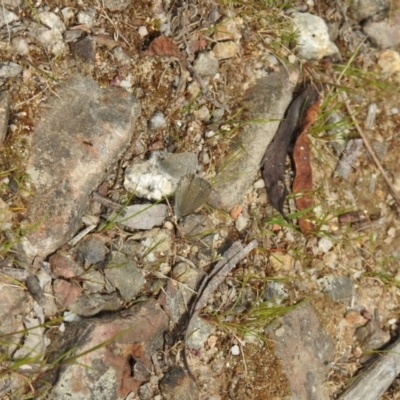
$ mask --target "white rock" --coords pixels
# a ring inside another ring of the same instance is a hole
[[[147,26],[140,26],[138,30],[139,35],[143,38],[144,37],[148,35],[148,31],[146,27]]]
[[[265,183],[263,179],[260,179],[256,181],[253,186],[254,186],[255,189],[260,189],[265,187]]]
[[[94,26],[96,19],[95,20],[96,14],[96,10],[91,8],[85,11],[80,11],[77,16],[78,22],[81,24],[85,24],[88,28],[92,28]]]
[[[235,223],[235,225],[236,229],[240,232],[246,229],[250,221],[249,218],[246,217],[241,214],[240,214],[237,219]]]
[[[154,152],[148,161],[142,160],[138,158],[126,169],[125,174],[124,186],[127,191],[134,194],[138,197],[157,201],[172,194],[176,190],[179,179],[173,177],[165,171],[160,168],[157,152]]]
[[[39,20],[45,25],[51,29],[53,29],[57,30],[62,33],[66,29],[64,24],[59,17],[55,14],[51,12],[40,12],[38,15]]]
[[[333,246],[333,242],[329,239],[325,237],[319,240],[318,245],[319,250],[323,253],[327,253]]]
[[[231,354],[235,356],[239,355],[240,353],[240,349],[238,345],[233,345],[235,346],[232,346],[231,350]]]
[[[3,26],[19,20],[19,18],[16,14],[11,11],[10,11],[4,7],[1,7],[0,10],[0,28],[4,27]]]
[[[389,49],[379,53],[378,58],[378,64],[382,70],[383,75],[391,75],[395,73],[400,71],[400,54],[393,50]]]
[[[38,37],[41,42],[46,48],[49,52],[56,56],[62,54],[65,48],[63,37],[61,33],[58,29],[49,29],[51,30],[46,30],[39,32]]]
[[[14,38],[13,38],[11,43],[16,53],[20,54],[18,55],[22,55],[26,56],[29,55],[29,42],[24,38],[19,36]]]
[[[166,122],[166,120],[163,113],[160,111],[156,111],[150,119],[149,124],[149,128],[152,130],[156,130],[161,128],[165,126]]]
[[[120,215],[116,218],[116,222],[122,225],[131,229],[139,229],[146,230],[151,229],[156,226],[160,226],[162,225],[167,214],[167,206],[164,204],[135,204],[127,207],[125,211],[124,215]],[[112,216],[111,219],[113,220],[116,216]]]
[[[239,45],[236,43],[232,41],[227,41],[225,42],[221,42],[216,44],[213,48],[213,52],[215,56],[218,60],[227,59],[234,57],[239,51]]]
[[[23,68],[18,64],[13,62],[7,61],[8,62],[0,63],[0,79],[4,79],[17,76],[21,73]]]
[[[292,15],[296,29],[297,37],[297,56],[302,59],[307,60],[319,60],[325,56],[327,56],[339,53],[338,47],[330,40],[327,26],[324,20],[317,16],[307,13],[294,12]]]
[[[73,20],[74,16],[75,16],[74,11],[72,7],[64,7],[61,11],[62,14],[65,22],[68,23]]]

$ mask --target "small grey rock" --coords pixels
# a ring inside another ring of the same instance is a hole
[[[204,77],[209,76],[214,76],[218,73],[219,67],[219,62],[212,52],[201,52],[198,56],[194,63],[194,69],[199,75]]]
[[[156,226],[161,226],[166,218],[168,207],[164,204],[144,204],[140,205],[136,205],[128,206],[125,210],[124,215],[120,215],[114,220],[122,226],[131,229],[139,229],[144,230],[151,229]]]
[[[47,27],[51,29],[55,29],[61,32],[61,33],[65,31],[65,25],[57,15],[51,12],[48,12],[44,11],[37,14],[38,17],[42,24],[46,25]]]
[[[127,257],[122,253],[113,251],[111,261],[106,266],[104,270],[106,276],[113,286],[118,289],[124,301],[131,301],[143,287],[145,280],[142,274],[133,261],[127,259]]]
[[[85,237],[79,244],[77,248],[77,257],[79,261],[84,262],[88,265],[93,265],[104,261],[108,250],[103,241],[98,235],[94,234]]]
[[[8,62],[0,63],[0,79],[5,79],[17,76],[18,75],[22,72],[23,68],[18,64],[13,62],[7,61]]]
[[[319,286],[322,291],[336,301],[342,301],[349,302],[355,293],[354,284],[350,278],[343,276],[338,276],[328,275],[321,278],[317,281]]]
[[[5,7],[1,7],[0,18],[0,28],[1,28],[5,25],[11,24],[12,22],[20,20],[19,19],[19,18],[14,12],[10,11],[6,8]]]

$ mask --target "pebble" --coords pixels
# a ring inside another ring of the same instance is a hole
[[[232,41],[229,41],[225,42],[217,43],[213,48],[213,52],[215,56],[218,60],[222,60],[231,58],[235,56],[239,51],[239,45],[236,43]]]
[[[400,71],[400,54],[393,50],[389,49],[379,53],[378,58],[378,64],[381,69],[382,69],[382,73],[387,76],[393,75],[394,74]]]
[[[75,16],[74,11],[72,7],[64,7],[61,11],[62,14],[65,22],[66,23],[68,24],[72,22]]]
[[[90,8],[84,11],[80,11],[77,16],[77,21],[78,19],[79,24],[85,24],[88,28],[92,28],[94,26],[96,19],[96,10],[92,8]]]
[[[211,138],[211,137],[215,136],[215,132],[211,130],[209,132],[208,130],[205,134],[205,135],[207,138]]]
[[[55,14],[51,12],[49,12],[43,11],[45,12],[41,12],[37,15],[41,23],[45,25],[51,29],[53,29],[57,30],[62,33],[66,29],[64,24],[59,17]]]
[[[154,130],[160,129],[161,128],[165,126],[166,122],[166,120],[163,113],[160,111],[156,111],[152,116],[149,121],[149,129]]]
[[[260,189],[265,187],[265,183],[263,179],[260,179],[256,181],[253,185],[254,188],[256,189]]]
[[[62,54],[65,48],[65,44],[60,30],[56,29],[52,29],[48,30],[41,31],[38,35],[39,39],[46,48],[50,53],[56,56]]]
[[[146,27],[144,26],[140,26],[138,30],[139,35],[143,38],[144,37],[148,35],[148,31]]]
[[[231,350],[231,354],[235,356],[239,355],[240,353],[240,349],[238,345],[233,345],[235,346],[232,346]]]
[[[0,28],[1,28],[5,25],[11,24],[12,22],[20,20],[19,19],[19,17],[13,12],[4,7],[1,8],[0,17]]]
[[[350,15],[354,20],[358,21],[362,21],[386,9],[389,9],[390,5],[390,0],[351,0],[349,6],[349,11]]]
[[[8,62],[0,63],[0,79],[5,79],[17,76],[21,73],[23,68],[18,64],[13,62],[7,61]]]
[[[203,52],[199,53],[198,57],[194,62],[194,68],[197,73],[202,77],[213,76],[217,74],[219,69],[219,64],[218,60],[215,56],[214,53],[209,51],[210,52]]]
[[[318,245],[319,250],[323,253],[326,253],[333,248],[333,242],[329,239],[325,237],[319,240]]]
[[[335,44],[331,41],[326,23],[322,18],[308,13],[304,13],[294,12],[292,16],[297,29],[297,55],[299,58],[311,61],[314,60],[319,60],[326,56],[334,55],[339,53],[339,51]]]
[[[26,56],[29,55],[29,42],[24,38],[19,36],[12,39],[12,44],[14,51],[20,55]]]
[[[241,214],[240,214],[237,219],[235,223],[235,225],[236,229],[240,232],[244,231],[248,226],[250,221],[249,218],[246,217]]]

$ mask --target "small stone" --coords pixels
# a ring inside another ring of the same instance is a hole
[[[389,16],[383,20],[379,19],[376,20],[372,19],[367,22],[363,27],[363,32],[367,35],[374,45],[382,49],[393,48],[397,46],[400,42],[400,10],[395,8],[394,7],[393,12],[390,12]]]
[[[265,183],[263,179],[260,179],[256,181],[253,186],[256,189],[260,189],[265,187]]]
[[[117,252],[112,252],[112,256],[111,260],[104,269],[104,272],[107,278],[114,287],[117,288],[121,296],[124,301],[131,301],[143,288],[145,281],[144,276],[133,261],[128,259],[123,253]]]
[[[400,71],[400,54],[393,50],[389,49],[379,53],[378,58],[378,64],[382,70],[382,73],[387,76],[389,76]]]
[[[207,322],[203,319],[199,317],[193,319],[188,328],[189,329],[188,334],[188,338],[186,344],[190,349],[202,350],[209,337],[215,332],[215,327]]]
[[[390,5],[390,0],[350,0],[349,11],[351,18],[357,21],[362,21],[384,10],[389,9]]]
[[[9,205],[1,198],[0,199],[0,231],[5,231],[12,228],[12,222],[13,214],[11,210]]]
[[[294,264],[294,258],[290,255],[286,253],[276,252],[275,252],[270,255],[269,260],[270,265],[274,272],[288,272],[293,268]]]
[[[24,38],[19,36],[14,38],[13,38],[11,43],[16,53],[20,54],[18,55],[22,55],[26,56],[29,55],[29,42]]]
[[[124,214],[120,215],[115,218],[115,214],[111,215],[110,219],[120,224],[121,226],[130,228],[131,229],[142,229],[144,230],[151,229],[156,226],[161,226],[165,220],[168,208],[165,204],[153,204],[139,204],[126,207]]]
[[[336,301],[342,301],[349,302],[355,293],[355,289],[352,280],[347,277],[343,276],[338,276],[328,275],[316,280],[321,290],[322,291]]]
[[[240,232],[244,231],[246,229],[250,222],[249,218],[246,217],[241,214],[240,214],[237,219],[235,223],[235,225],[236,229]]]
[[[148,126],[149,124],[149,129],[154,130],[156,130],[164,127],[166,123],[166,120],[164,114],[160,111],[156,111],[152,116],[149,121]]]
[[[122,11],[126,9],[131,3],[131,1],[129,0],[104,0],[104,6],[110,10],[111,11]]]
[[[213,48],[213,52],[215,56],[218,60],[228,59],[234,57],[239,51],[239,46],[236,42],[228,41],[226,42],[217,43]]]
[[[221,23],[217,24],[215,28],[215,32],[213,36],[213,39],[217,41],[232,40],[239,40],[242,36],[239,31],[235,19],[230,18],[222,21]]]
[[[59,29],[52,29],[48,30],[43,30],[40,32],[38,34],[39,39],[49,52],[56,56],[62,54],[65,48],[65,46],[62,34]]]
[[[0,64],[0,79],[5,79],[17,76],[18,75],[22,72],[23,68],[18,64],[8,61],[7,62],[1,63]]]
[[[5,7],[1,7],[0,16],[0,28],[1,28],[5,25],[11,24],[12,22],[20,20],[19,19],[19,18],[14,12],[10,11],[6,8]]]
[[[318,245],[319,250],[323,253],[326,253],[333,248],[333,242],[329,239],[325,237],[319,240]]]
[[[140,26],[138,30],[139,35],[143,38],[144,37],[148,35],[148,31],[146,27],[144,26]]]
[[[319,60],[326,56],[337,54],[340,52],[339,51],[335,44],[330,39],[327,25],[323,19],[317,16],[307,13],[302,13],[296,12],[292,14],[293,20],[297,29],[296,31],[297,37],[297,56],[302,59],[309,60]]]
[[[281,304],[283,300],[287,299],[289,297],[289,293],[285,286],[285,284],[281,282],[274,281],[270,281],[267,286],[262,296],[263,300],[272,302],[275,304]]]
[[[72,7],[64,7],[61,11],[62,14],[65,22],[68,24],[74,20],[75,15],[74,11]]]
[[[104,243],[102,237],[97,234],[93,234],[85,237],[79,244],[77,250],[77,257],[81,262],[85,262],[87,266],[88,265],[93,265],[99,263],[104,262],[108,250]]]
[[[65,25],[57,15],[51,12],[49,12],[43,11],[45,12],[41,12],[37,15],[42,24],[46,25],[48,28],[57,30],[61,33],[65,31]]]
[[[211,130],[210,130],[206,132],[205,135],[207,138],[211,138],[211,137],[215,136],[215,132]]]
[[[357,311],[353,310],[349,310],[345,315],[345,319],[347,323],[355,328],[357,328],[365,325],[368,321],[369,320],[365,318]]]
[[[235,346],[232,346],[231,350],[231,354],[235,356],[239,355],[240,353],[240,349],[238,345],[233,345]]]
[[[68,43],[73,42],[77,40],[83,35],[84,31],[82,30],[68,30],[64,32],[64,38],[66,43]]]
[[[112,52],[116,60],[123,65],[126,65],[130,63],[130,58],[121,47],[117,46],[119,47],[115,47]]]
[[[203,122],[208,122],[210,119],[211,115],[209,109],[204,105],[194,112],[194,116],[195,114],[196,118]]]
[[[85,24],[88,28],[92,28],[94,25],[96,21],[96,10],[92,8],[90,8],[84,11],[80,11],[77,16],[77,17],[79,24]]]
[[[194,63],[194,69],[199,75],[203,77],[210,76],[214,76],[218,73],[219,67],[219,63],[213,52],[201,52],[198,56]]]

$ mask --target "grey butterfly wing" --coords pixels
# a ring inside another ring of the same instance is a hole
[[[163,170],[172,176],[176,178],[180,178],[189,173],[194,174],[197,168],[198,162],[197,157],[194,153],[186,152],[185,153],[169,154],[161,161],[160,165]]]
[[[185,216],[193,212],[207,201],[212,189],[210,183],[204,179],[194,174],[186,174],[180,180],[175,196],[175,213],[178,218]]]

